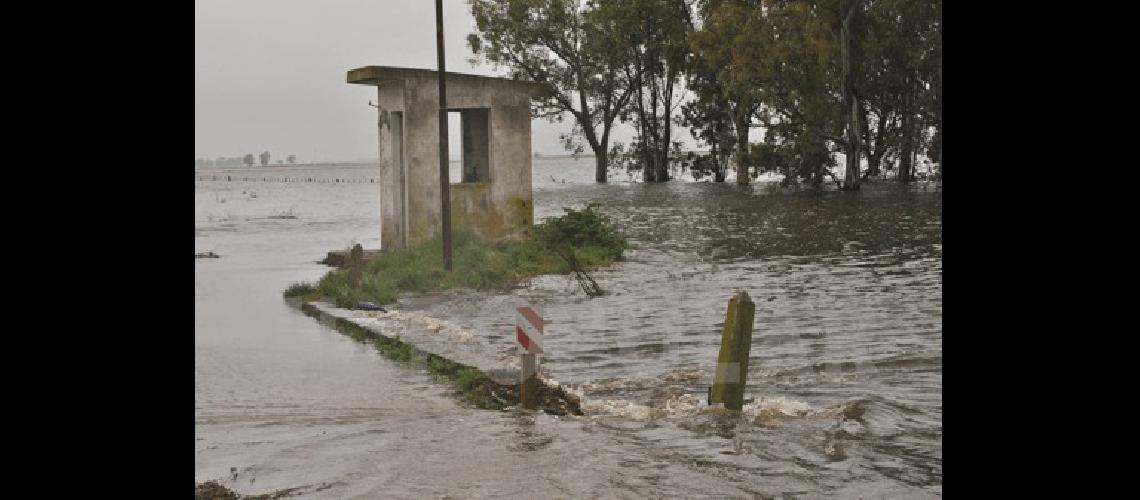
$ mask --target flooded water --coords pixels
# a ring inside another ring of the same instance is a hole
[[[513,344],[514,307],[521,299],[539,306],[547,320],[544,372],[583,395],[587,417],[527,416],[462,408],[424,373],[399,366],[285,305],[279,292],[294,281],[315,280],[327,269],[315,263],[325,252],[359,242],[366,248],[379,247],[379,199],[374,170],[367,167],[230,169],[231,181],[211,179],[216,169],[195,172],[196,252],[215,251],[221,259],[196,259],[196,481],[216,480],[244,494],[290,489],[313,497],[654,496],[940,497],[942,492],[942,301],[941,192],[929,185],[868,184],[860,193],[794,191],[766,182],[747,187],[682,180],[659,185],[633,183],[593,184],[592,159],[535,159],[534,176],[536,219],[595,202],[636,244],[625,262],[593,276],[608,294],[590,299],[570,277],[539,277],[515,290],[462,290],[402,299],[395,307],[443,319],[492,343]],[[756,305],[746,408],[741,417],[727,417],[702,410],[716,359],[727,301],[737,289],[747,290]]]

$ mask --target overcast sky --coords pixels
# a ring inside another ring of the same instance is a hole
[[[436,69],[434,1],[427,0],[195,0],[195,158],[230,157],[270,150],[274,161],[294,153],[300,162],[315,160],[356,160],[376,157],[375,108],[367,106],[370,99],[375,100],[375,87],[345,84],[346,71],[357,67],[375,65]],[[466,0],[443,0],[447,69],[451,71],[495,76],[504,73],[486,64],[472,65],[465,39],[475,28]],[[534,120],[532,150],[544,154],[564,154],[557,137],[570,126]],[[632,134],[629,127],[617,132],[614,140],[627,142]]]

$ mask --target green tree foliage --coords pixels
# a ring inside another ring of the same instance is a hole
[[[693,133],[710,145],[710,149],[719,149],[726,154],[735,152],[738,184],[747,184],[751,176],[749,172],[749,132],[754,123],[754,117],[763,102],[763,92],[768,86],[764,80],[772,75],[772,71],[763,67],[772,63],[773,30],[757,0],[712,0],[700,5],[699,14],[703,21],[701,29],[693,32],[690,37],[692,56],[689,67],[689,86],[696,98],[685,106],[685,122],[705,129]],[[720,182],[725,179],[722,173],[715,180]]]
[[[709,66],[702,63],[700,69],[695,69],[689,80],[689,87],[698,97],[681,106],[682,124],[688,126],[692,135],[709,147],[709,154],[696,156],[691,170],[697,179],[711,174],[715,182],[724,182],[728,165],[728,158],[733,153],[736,143],[736,137],[733,132],[732,117],[727,99],[723,95],[714,73],[702,71]]]
[[[688,35],[692,30],[692,20],[688,3],[682,0],[598,0],[597,20],[615,28],[616,42],[612,49],[624,62],[625,80],[632,91],[632,102],[621,118],[634,121],[637,134],[633,146],[634,156],[646,182],[664,182],[670,179],[670,163],[675,139],[673,135],[674,119],[682,103],[681,79],[689,58]]]
[[[512,77],[547,83],[553,87],[553,95],[535,105],[533,115],[561,122],[567,113],[575,119],[572,131],[562,137],[569,150],[580,151],[583,138],[596,156],[596,182],[606,182],[610,136],[614,124],[629,101],[633,91],[626,82],[625,63],[622,52],[614,50],[616,22],[615,18],[598,15],[598,0],[469,0],[478,32],[468,36],[468,45],[474,54],[497,66],[509,68]]]
[[[899,157],[902,181],[912,178],[914,156],[923,152],[935,159],[941,169],[941,2],[937,0],[704,0],[699,10],[700,28],[691,38],[693,61],[688,76],[697,102],[686,105],[686,122],[697,129],[693,134],[708,142],[723,135],[725,115],[733,115],[734,151],[752,151],[747,155],[738,155],[738,172],[747,172],[748,166],[781,171],[787,182],[805,181],[819,187],[828,175],[843,189],[858,189],[863,158],[867,159],[867,175],[878,175],[883,162]],[[764,128],[762,147],[747,145],[746,124],[758,121]],[[836,152],[848,157],[845,180],[841,183],[831,172]]]
[[[825,10],[809,2],[765,2],[769,17],[775,31],[773,47],[774,63],[759,69],[772,71],[772,75],[765,75],[770,85],[767,104],[758,115],[766,127],[765,140],[768,144],[787,146],[789,160],[785,165],[785,181],[804,180],[816,186],[821,185],[833,164],[831,144],[838,140],[838,131],[841,126],[842,110],[839,94],[838,69],[835,64],[838,48],[831,31],[831,21]]]
[[[865,132],[869,174],[876,175],[883,160],[897,158],[899,165],[899,180],[905,182],[913,180],[914,156],[925,153],[940,163],[941,119],[941,0],[878,0],[870,3],[865,13],[868,20],[864,56],[866,86],[863,115],[868,126]]]
[[[577,120],[566,144],[573,149],[576,137],[584,137],[598,158],[598,181],[605,181],[605,166],[611,163],[641,171],[646,182],[667,181],[671,162],[678,160],[674,123],[683,124],[711,150],[694,161],[694,175],[712,174],[716,181],[724,181],[729,157],[735,158],[738,183],[744,184],[764,170],[781,172],[787,183],[805,182],[818,187],[829,177],[841,189],[858,189],[860,180],[899,164],[898,179],[906,183],[914,177],[914,160],[920,153],[933,158],[941,175],[941,0],[470,0],[480,34],[469,37],[471,49],[522,78],[552,83],[557,92],[535,110],[538,116],[558,117],[567,112]],[[609,149],[609,135],[615,120],[634,123],[637,136],[628,150],[618,143]],[[843,181],[833,173],[838,152],[847,160]],[[749,130],[762,129],[761,143],[750,144]]]

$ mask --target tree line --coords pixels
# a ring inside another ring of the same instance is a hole
[[[197,158],[195,164],[196,168],[209,167],[250,166],[254,166],[255,158],[254,154],[247,154],[242,157],[235,157],[231,158],[225,157],[219,157],[214,160],[207,158]],[[257,158],[262,166],[269,166],[271,159],[271,155],[267,150],[258,155]],[[296,155],[288,155],[286,159],[277,161],[278,164],[296,164]]]
[[[560,137],[567,149],[578,153],[588,146],[596,158],[596,182],[606,182],[609,168],[619,165],[641,170],[645,182],[669,181],[672,166],[684,157],[695,171],[723,182],[731,166],[740,185],[768,171],[784,174],[786,182],[802,182],[817,186],[832,180],[841,189],[858,190],[861,180],[896,168],[898,181],[913,181],[917,156],[932,158],[941,177],[941,0],[469,0],[477,31],[466,39],[475,57],[510,71],[511,77],[549,83],[556,92],[534,105],[533,115],[555,121],[572,120],[570,131]],[[679,154],[678,127],[686,127],[709,151],[688,159]],[[618,123],[632,124],[636,135],[630,145],[611,144],[611,132]],[[838,152],[846,161],[842,181],[831,172]],[[762,140],[750,141],[749,130],[762,130]]]

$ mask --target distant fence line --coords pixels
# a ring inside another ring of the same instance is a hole
[[[376,183],[376,177],[345,177],[341,178],[327,177],[295,176],[258,176],[236,175],[196,175],[196,181],[242,182],[315,183]]]
[[[342,161],[340,162],[324,162],[302,163],[285,163],[258,165],[238,165],[234,164],[226,165],[196,165],[195,169],[249,169],[272,168],[297,168],[320,167],[342,167],[365,166],[379,166],[378,162],[374,161]]]

